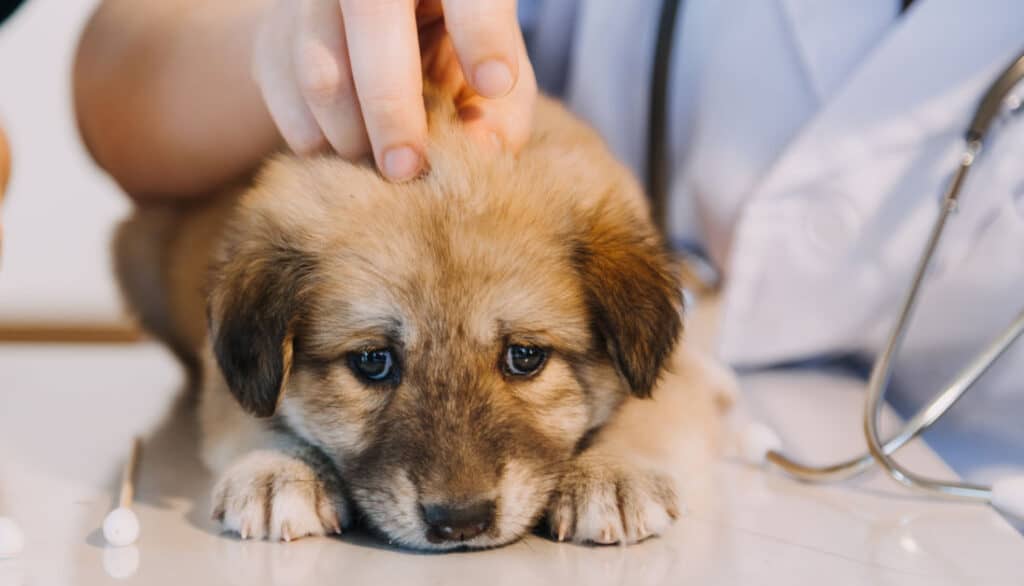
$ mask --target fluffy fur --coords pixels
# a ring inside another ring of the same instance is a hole
[[[254,180],[210,202],[177,209],[141,209],[121,227],[116,244],[118,273],[126,297],[148,329],[167,343],[199,377],[203,457],[221,477],[215,489],[215,518],[244,537],[283,539],[341,531],[359,510],[370,526],[402,545],[428,549],[495,546],[515,540],[545,517],[554,537],[579,541],[632,543],[663,530],[678,514],[680,477],[705,474],[716,431],[715,396],[730,392],[731,379],[681,345],[681,296],[673,268],[651,223],[641,189],[592,132],[551,101],[540,102],[533,139],[519,155],[481,153],[463,137],[450,101],[428,98],[431,123],[430,171],[420,180],[398,185],[386,183],[371,167],[326,156],[310,159],[279,155]],[[423,506],[493,501],[495,520],[483,534],[461,541],[428,540]],[[355,376],[346,358],[351,352],[394,347],[402,379],[395,385],[368,385]],[[507,377],[501,366],[508,344],[532,345],[550,352],[542,371],[531,377]]]

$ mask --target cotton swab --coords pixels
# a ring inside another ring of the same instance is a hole
[[[993,506],[1002,512],[1020,519],[1024,520],[1024,476],[1013,476],[995,482],[992,487],[990,500]]]
[[[752,465],[762,465],[766,460],[767,454],[772,451],[777,451],[781,449],[782,442],[777,433],[768,425],[758,422],[748,423],[741,431],[738,440],[738,449],[740,458]]]
[[[134,486],[135,474],[141,450],[141,438],[134,438],[131,452],[123,470],[120,492],[119,506],[107,515],[103,523],[103,533],[106,540],[110,545],[121,547],[133,544],[137,540],[140,530],[139,520],[131,508],[134,497]]]

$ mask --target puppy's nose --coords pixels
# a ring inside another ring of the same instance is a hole
[[[477,502],[466,506],[456,506],[433,504],[421,505],[423,518],[428,527],[427,538],[432,543],[469,540],[487,531],[494,522],[495,512],[495,502],[491,500]]]

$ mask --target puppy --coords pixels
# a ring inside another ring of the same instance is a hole
[[[116,265],[124,295],[147,329],[166,343],[199,378],[203,459],[220,476],[214,491],[214,517],[243,538],[289,539],[340,532],[358,515],[392,542],[419,549],[484,548],[512,542],[543,520],[558,540],[629,544],[665,530],[679,514],[681,481],[707,476],[718,427],[716,399],[732,394],[729,374],[679,343],[682,330],[681,290],[637,184],[591,130],[549,99],[537,105],[534,135],[519,155],[481,153],[461,133],[451,100],[427,96],[431,133],[428,174],[407,184],[388,184],[371,167],[328,156],[302,159],[283,155],[268,162],[254,181],[207,202],[176,209],[141,209],[121,226],[116,239]]]

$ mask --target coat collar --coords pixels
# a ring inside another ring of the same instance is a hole
[[[754,195],[754,202],[795,191],[856,165],[868,165],[882,153],[912,149],[923,141],[944,133],[958,133],[966,126],[977,100],[996,74],[1024,47],[1024,3],[1019,0],[991,0],[983,5],[959,0],[922,0],[903,16],[843,80],[832,79],[822,66],[828,59],[814,57],[828,45],[828,37],[815,23],[815,0],[780,0],[793,26],[794,37],[814,85],[831,97],[803,128],[767,174]]]
[[[792,35],[793,43],[806,72],[808,82],[818,99],[824,101],[833,96],[849,76],[879,42],[891,32],[899,18],[899,7],[894,0],[861,0],[857,2],[823,0],[778,0],[781,12]]]

